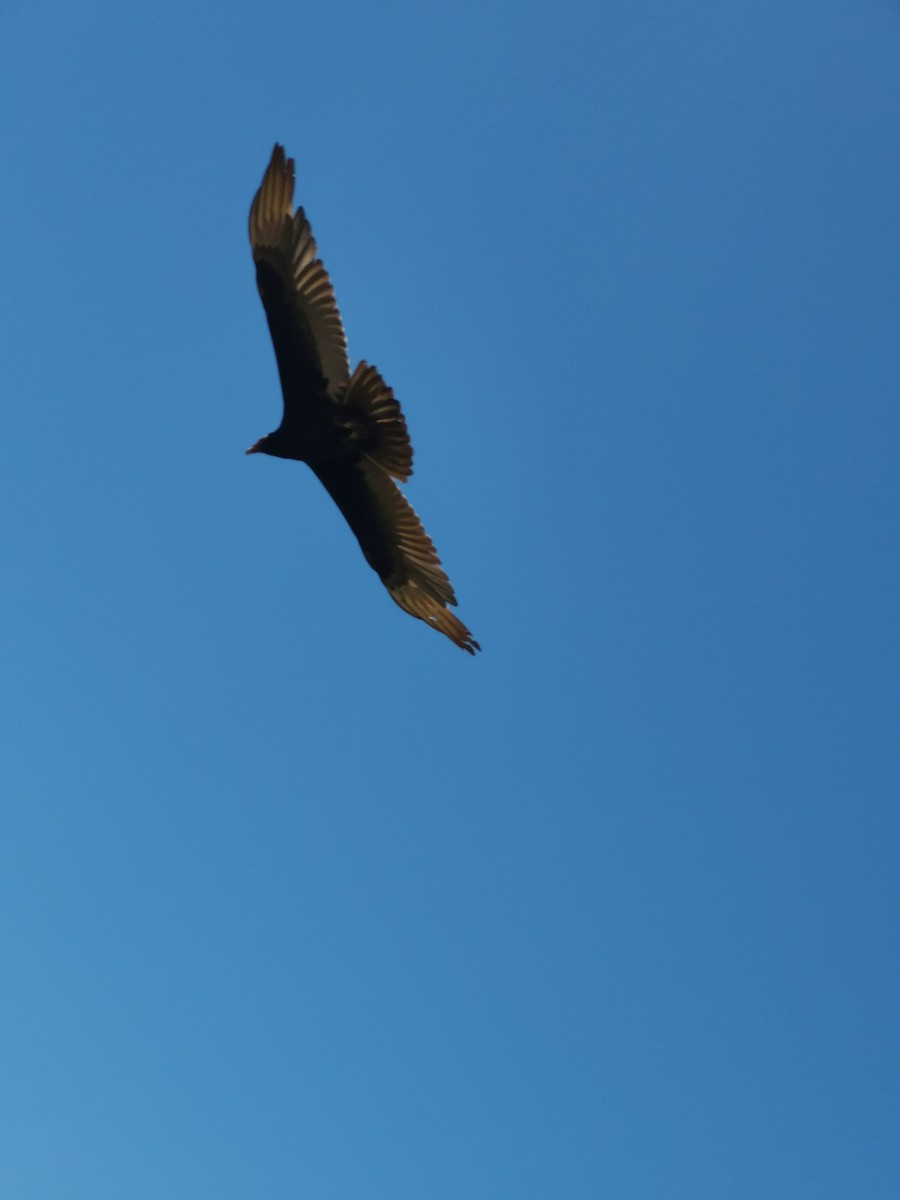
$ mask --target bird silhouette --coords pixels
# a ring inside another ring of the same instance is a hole
[[[258,286],[274,347],[285,405],[281,425],[246,450],[306,462],[336,503],[358,541],[364,555],[396,603],[408,613],[435,628],[472,655],[481,647],[449,607],[457,605],[453,589],[428,534],[393,479],[406,482],[412,473],[412,447],[400,405],[375,368],[362,360],[350,373],[346,337],[329,276],[318,256],[317,246],[302,207],[294,210],[294,162],[277,143],[250,210],[249,233]]]

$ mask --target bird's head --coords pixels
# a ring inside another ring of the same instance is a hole
[[[286,436],[283,427],[279,427],[278,429],[261,438],[245,452],[248,454],[261,453],[283,458],[300,458],[294,441],[290,436]]]

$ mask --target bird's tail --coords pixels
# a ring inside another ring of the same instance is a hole
[[[386,385],[376,368],[361,360],[353,373],[341,398],[362,430],[366,454],[394,477],[405,482],[412,473],[413,453],[404,416],[391,388]]]

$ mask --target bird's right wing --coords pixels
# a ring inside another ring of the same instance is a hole
[[[443,569],[434,546],[417,515],[384,468],[365,453],[356,464],[344,463],[323,467],[317,464],[314,469],[345,517],[359,543],[368,562],[377,573],[394,601],[405,611],[441,632],[458,646],[473,655],[480,647],[464,624],[448,607],[457,603],[450,581]]]
[[[254,198],[249,215],[249,235],[264,304],[272,327],[273,319],[270,305],[286,303],[290,320],[290,339],[293,352],[308,357],[320,371],[332,396],[347,383],[350,375],[345,334],[330,279],[317,253],[317,247],[303,209],[294,210],[294,160],[286,157],[282,147],[276,143],[261,185]],[[276,339],[276,354],[281,350]]]

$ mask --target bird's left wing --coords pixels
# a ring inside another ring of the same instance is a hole
[[[315,464],[314,470],[337,504],[358,540],[366,559],[379,576],[394,601],[408,613],[441,632],[458,646],[471,654],[481,648],[467,627],[448,607],[457,605],[456,597],[433,544],[417,515],[384,468],[364,453],[355,464]]]
[[[317,365],[332,396],[347,383],[350,376],[346,337],[330,279],[317,253],[317,246],[302,208],[294,209],[294,160],[286,157],[282,147],[276,143],[261,185],[254,198],[249,215],[249,236],[267,311],[270,305],[263,290],[267,272],[273,272],[277,282],[274,287],[288,307],[292,321],[294,339],[298,339],[303,353]]]

